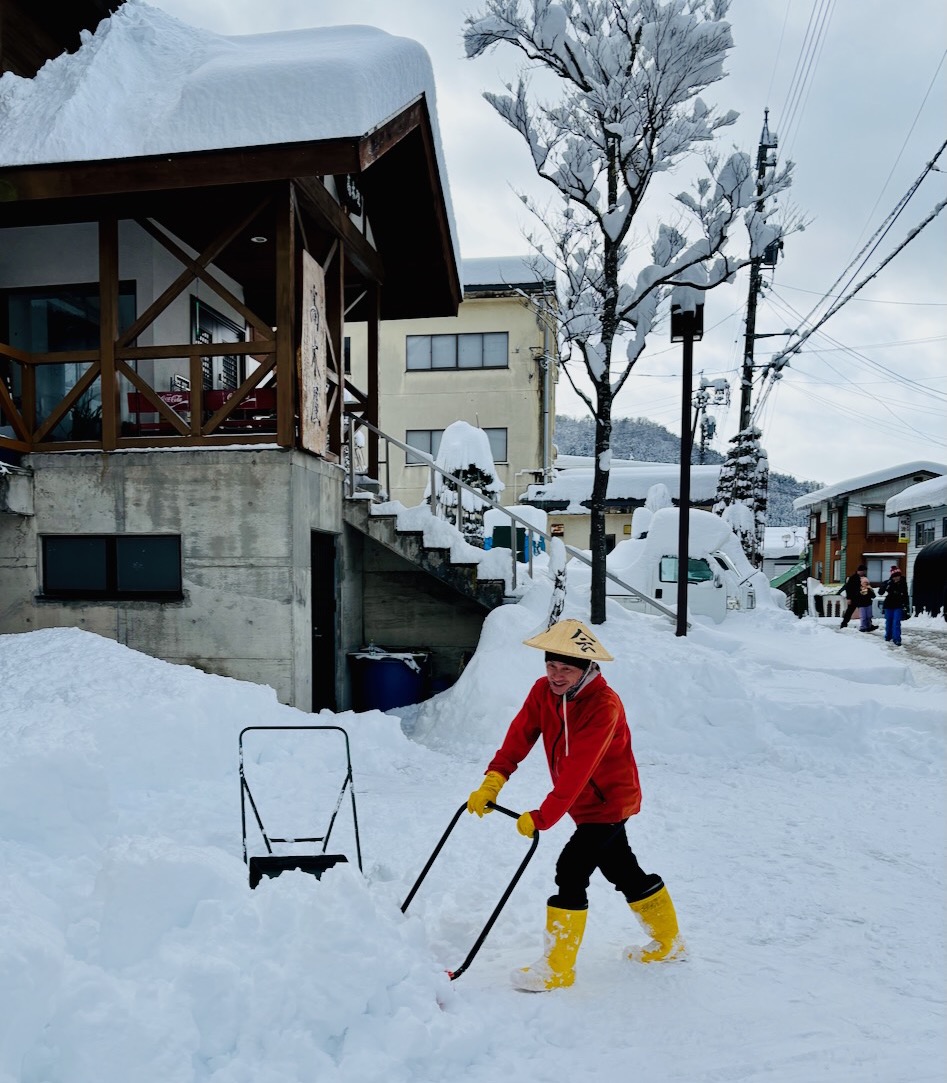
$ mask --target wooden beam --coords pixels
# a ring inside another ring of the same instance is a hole
[[[253,371],[203,426],[201,432],[205,436],[210,434],[238,408],[248,393],[256,388],[265,376],[271,372],[277,360],[274,356],[266,366],[261,366]]]
[[[268,433],[228,433],[217,435],[201,436],[185,435],[180,437],[166,436],[124,437],[119,441],[119,448],[124,449],[148,447],[229,447],[235,444],[273,444],[273,435]],[[51,445],[50,450],[63,447],[65,445]]]
[[[359,141],[358,150],[360,171],[364,171],[377,160],[382,157],[408,134],[421,124],[425,114],[423,94],[399,114],[365,135]]]
[[[377,286],[370,289],[369,308],[367,323],[367,382],[368,386],[365,419],[378,428],[379,424],[380,305],[380,291]],[[369,476],[377,479],[379,467],[378,435],[372,430],[368,430],[368,464]]]
[[[92,366],[82,374],[74,385],[33,434],[34,441],[38,443],[44,440],[100,375],[100,366],[97,364]],[[104,394],[103,396],[103,422],[102,437],[104,450],[113,450],[105,444],[105,425]]]
[[[288,183],[278,197],[276,213],[276,319],[277,444],[284,447],[293,447],[295,443],[295,363],[298,347],[295,318],[297,302],[295,222],[291,189]]]
[[[203,343],[184,343],[156,346],[124,347],[116,351],[116,357],[125,360],[154,360],[198,356],[222,356],[233,355],[258,357],[276,353],[276,341],[263,342],[256,340],[247,342]],[[74,356],[70,355],[68,360],[75,360]]]
[[[100,348],[101,434],[103,450],[114,450],[119,436],[121,415],[119,386],[115,366],[115,347],[119,332],[119,273],[118,222],[114,214],[99,220],[99,244]],[[45,433],[42,428],[35,436],[39,441]]]
[[[384,267],[378,252],[358,230],[320,182],[309,177],[298,177],[293,181],[300,197],[300,202],[340,240],[346,245],[346,257],[358,273],[370,281],[380,283],[384,281]]]
[[[134,370],[120,360],[116,360],[116,372],[126,378],[143,396],[149,404],[155,407],[154,411],[160,414],[166,422],[176,429],[182,436],[188,434],[189,430],[187,425],[179,415],[166,403],[159,397],[157,392]]]
[[[269,197],[238,222],[232,224],[218,235],[196,260],[192,259],[171,237],[147,219],[137,219],[137,224],[171,253],[186,268],[148,308],[121,337],[118,345],[123,346],[132,341],[177,297],[196,279],[204,282],[228,304],[239,312],[265,338],[273,336],[270,328],[226,288],[207,272],[206,268],[261,212],[272,201]]]
[[[259,147],[213,150],[109,160],[0,168],[0,184],[10,202],[117,195],[132,193],[278,181],[292,178],[354,173],[360,169],[360,138],[353,138],[281,144]]]
[[[0,378],[0,409],[10,423],[20,440],[29,441],[29,430],[25,421],[12,399],[4,381]]]
[[[333,377],[328,406],[328,450],[334,458],[341,462],[344,443],[343,419],[344,387],[343,354],[345,281],[344,276],[347,248],[340,238],[338,254],[332,265],[326,269],[326,297],[328,358],[334,366],[329,375]]]

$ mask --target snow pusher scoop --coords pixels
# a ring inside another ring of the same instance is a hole
[[[346,790],[350,792],[351,808],[358,867],[362,872],[362,862],[348,734],[341,726],[248,726],[239,733],[239,769],[241,789],[241,810],[243,858],[249,869],[249,885],[252,890],[259,884],[263,876],[272,878],[287,870],[296,870],[312,874],[319,879],[324,871],[339,863],[349,861],[345,854],[327,852],[329,842]],[[344,737],[346,774],[323,835],[310,835],[294,837],[275,837],[267,833],[245,774],[244,765],[244,735],[254,731],[336,731]],[[248,802],[251,808],[267,851],[266,855],[248,856],[246,806]],[[273,843],[280,844],[322,844],[320,853],[304,853],[274,854]]]
[[[539,839],[539,832],[534,832],[528,850],[483,928],[461,965],[457,969],[447,971],[449,978],[454,981],[465,972],[481,947],[537,848]],[[401,907],[402,913],[406,912],[408,907],[458,821],[467,808],[466,802],[459,807]],[[486,806],[517,820],[521,814],[488,801]]]

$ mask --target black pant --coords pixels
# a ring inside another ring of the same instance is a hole
[[[587,890],[592,873],[597,869],[630,903],[656,893],[664,885],[659,875],[643,873],[627,839],[624,820],[616,823],[579,824],[558,858],[555,879],[559,891],[549,899],[547,904],[569,910],[582,910],[588,907]]]
[[[846,609],[843,615],[841,625],[842,628],[846,627],[859,607],[855,600],[848,600]]]

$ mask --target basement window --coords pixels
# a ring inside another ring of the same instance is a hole
[[[132,599],[162,601],[181,599],[182,595],[181,538],[177,535],[46,535],[41,537],[42,555],[42,597],[49,598],[98,600]]]

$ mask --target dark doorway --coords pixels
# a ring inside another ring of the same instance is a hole
[[[336,535],[312,531],[311,538],[312,641],[312,710],[316,712],[325,708],[336,710],[336,645],[337,601]]]

